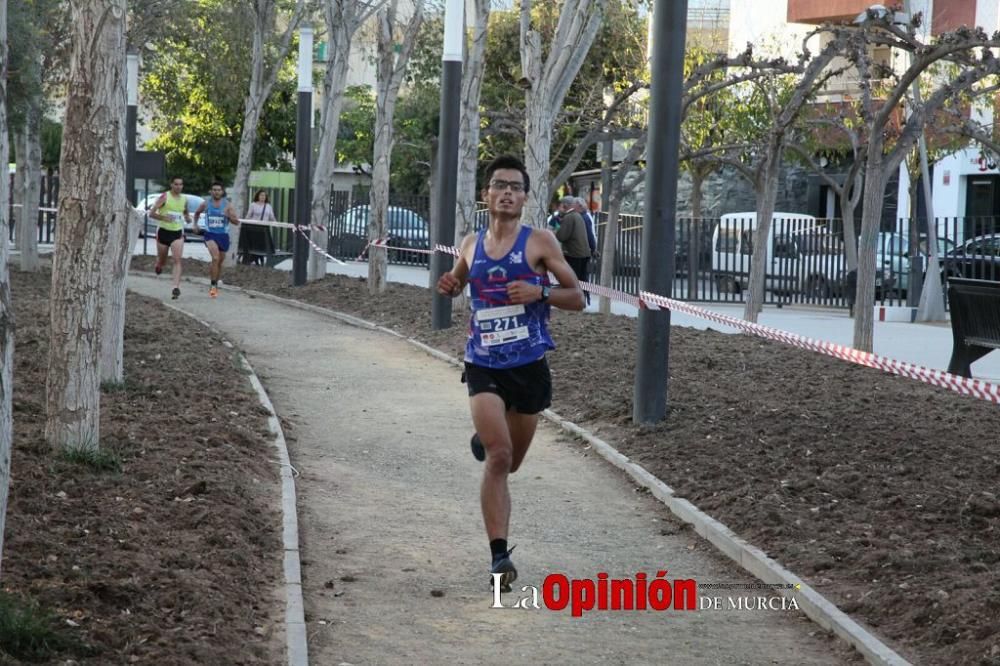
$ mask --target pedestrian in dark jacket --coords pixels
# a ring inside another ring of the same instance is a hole
[[[559,201],[559,217],[555,231],[556,237],[561,243],[563,254],[576,275],[581,282],[587,281],[588,267],[591,255],[591,250],[588,239],[586,222],[576,209],[576,197],[566,196]]]

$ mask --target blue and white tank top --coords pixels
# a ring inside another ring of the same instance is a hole
[[[494,260],[487,255],[483,245],[486,229],[479,232],[468,277],[471,293],[471,317],[464,361],[477,365],[498,369],[507,369],[522,366],[541,359],[548,350],[556,349],[554,343],[547,329],[550,307],[547,303],[539,302],[515,305],[510,303],[506,289],[509,282],[518,281],[545,286],[549,284],[548,276],[536,273],[526,261],[526,245],[533,228],[523,225],[511,250],[499,260]]]
[[[229,218],[225,215],[225,211],[227,204],[227,198],[221,198],[219,206],[214,205],[212,198],[206,199],[206,208],[205,212],[206,216],[205,224],[207,233],[214,234],[228,234]]]

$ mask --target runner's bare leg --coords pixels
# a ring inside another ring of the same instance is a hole
[[[494,393],[480,393],[470,398],[470,403],[473,423],[486,451],[486,457],[480,492],[481,505],[486,532],[490,540],[507,538],[511,508],[511,502],[507,479],[512,468],[514,455],[510,432],[505,414],[504,400]]]
[[[181,279],[182,263],[182,259],[184,244],[183,236],[169,245],[173,260],[173,268],[172,277],[173,287],[179,289]]]
[[[211,257],[210,272],[210,278],[212,282],[217,282],[221,273],[222,256],[217,244],[215,241],[210,240],[205,243]]]

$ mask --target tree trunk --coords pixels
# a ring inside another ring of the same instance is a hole
[[[548,49],[548,57],[543,60],[541,34],[531,26],[531,0],[520,0],[520,50],[523,80],[526,85],[525,138],[525,165],[531,181],[531,187],[526,199],[522,217],[523,222],[543,227],[547,218],[550,190],[549,184],[551,141],[553,126],[566,94],[587,55],[602,21],[607,0],[566,0],[562,4],[554,39]]]
[[[8,155],[12,146],[15,153],[14,159],[16,166],[12,187],[8,196],[13,204],[18,205],[23,203],[25,184],[25,170],[26,172],[25,157],[28,151],[25,147],[25,138],[24,123],[20,127],[12,130],[9,135],[9,140],[12,139],[12,144],[8,144]],[[4,185],[9,188],[11,184],[9,177]],[[15,216],[12,220],[20,221],[20,217]]]
[[[919,165],[914,166],[910,163],[914,160],[907,160],[906,167],[908,180],[909,218],[907,233],[908,255],[911,266],[919,255],[919,234],[921,230],[918,218],[918,208],[919,186],[921,186]],[[910,298],[908,293],[907,302]]]
[[[379,12],[378,19],[379,27],[378,46],[376,114],[373,145],[373,159],[369,200],[368,231],[369,241],[385,239],[389,200],[391,151],[393,140],[393,120],[395,96],[390,94],[394,60],[392,35],[396,4],[394,0],[389,9]],[[382,293],[386,288],[387,270],[387,252],[384,248],[372,245],[368,252],[369,261],[368,284],[370,294]]]
[[[617,239],[619,231],[619,219],[622,197],[609,192],[610,198],[607,213],[607,221],[601,251],[600,285],[609,288],[613,287],[613,281],[616,255],[617,251]],[[605,296],[600,296],[599,303],[599,312],[603,314],[611,314],[611,299]]]
[[[757,193],[757,224],[753,237],[753,253],[751,259],[751,270],[749,280],[749,287],[744,312],[744,319],[756,323],[763,306],[766,271],[770,262],[769,234],[776,203],[781,156],[781,145],[772,138],[772,145],[768,147],[766,162],[763,166],[762,180]]]
[[[251,5],[254,16],[254,30],[251,53],[251,77],[245,104],[244,118],[233,187],[229,198],[238,215],[243,218],[248,207],[248,194],[250,174],[253,166],[253,155],[260,118],[281,69],[285,63],[291,43],[291,34],[297,28],[302,10],[302,1],[297,2],[295,10],[275,50],[274,61],[268,68],[265,53],[269,40],[275,29],[277,8],[274,0],[254,0]],[[241,225],[229,225],[230,247],[225,260],[227,266],[236,264]]]
[[[920,182],[919,180],[920,176],[919,167],[913,168],[908,161],[906,167],[908,182],[907,190],[908,194],[909,210],[909,216],[912,221],[916,219],[918,211],[918,189]]]
[[[849,271],[858,269],[858,257],[857,234],[855,219],[856,206],[858,199],[858,194],[863,186],[863,172],[859,170],[854,176],[854,183],[844,183],[840,198],[845,249],[845,259],[848,272]]]
[[[22,215],[27,183],[26,174],[27,168],[26,123],[21,123],[20,127],[14,129],[10,132],[9,139],[13,143],[8,145],[8,152],[13,146],[16,169],[11,184],[11,178],[5,175],[5,187],[13,186],[8,195],[12,203],[17,207],[11,211],[8,205],[9,225],[15,225],[15,236],[14,241],[15,247],[19,247],[23,215]],[[3,228],[3,238],[9,238],[9,226]]]
[[[104,279],[106,283],[103,304],[101,338],[101,383],[121,384],[124,380],[124,362],[123,358],[126,305],[126,280],[135,245],[144,219],[129,206],[126,215],[114,220],[108,234],[108,251],[105,257]]]
[[[15,324],[11,298],[8,265],[8,247],[7,236],[10,189],[7,174],[0,179],[0,229],[4,230],[0,243],[0,572],[2,572],[2,560],[10,471],[12,440],[12,405],[14,337]],[[0,165],[7,165],[9,160],[8,131],[6,112],[7,44],[7,9],[6,0],[0,0]]]
[[[858,267],[858,257],[857,234],[855,223],[855,207],[853,202],[846,201],[842,201],[841,207],[843,218],[843,229],[846,267],[848,271],[852,270],[856,271]]]
[[[551,117],[544,112],[544,94],[533,94],[529,91],[527,102],[525,141],[525,165],[530,178],[530,189],[526,198],[521,219],[523,223],[539,227],[544,227],[549,211],[551,194],[549,188],[551,142],[553,121]]]
[[[370,241],[384,239],[386,234],[389,199],[390,161],[392,145],[392,110],[380,94],[380,99],[377,103],[376,124],[374,142],[374,159],[369,204],[368,237]],[[372,245],[368,250],[369,261],[368,284],[370,294],[382,293],[386,289],[387,267],[387,249]]]
[[[372,174],[369,209],[369,240],[378,240],[386,237],[389,201],[391,152],[393,145],[393,122],[394,110],[400,87],[422,18],[422,1],[414,2],[414,14],[403,31],[404,39],[397,54],[394,41],[395,19],[398,0],[392,0],[388,8],[378,13],[378,41],[376,114]],[[369,292],[374,294],[383,292],[386,287],[387,265],[386,249],[372,246],[369,250],[369,265],[368,282]]]
[[[71,3],[71,57],[60,169],[61,181],[50,303],[51,337],[46,384],[46,415],[45,438],[57,450],[99,448],[100,371],[99,362],[103,280],[102,259],[107,251],[109,228],[125,224],[129,214],[124,183],[125,139],[125,0],[83,0]]]
[[[690,170],[691,180],[692,178],[690,201],[691,215],[694,220],[699,220],[702,216],[703,194],[703,189],[705,178],[700,169],[696,167]]]
[[[875,296],[875,278],[876,266],[876,242],[881,216],[887,177],[883,172],[882,157],[882,145],[869,147],[869,157],[867,161],[862,209],[862,225],[858,251],[858,269],[853,344],[856,349],[869,352],[873,351],[874,306]]]
[[[22,149],[26,152],[23,164],[19,158],[19,170],[22,163],[24,170],[22,205],[17,234],[17,247],[20,253],[20,271],[35,272],[41,269],[38,252],[38,214],[41,183],[41,148],[40,131],[41,109],[33,102],[29,108],[24,125]]]
[[[248,194],[250,173],[252,168],[252,158],[258,125],[260,117],[260,106],[264,103],[263,99],[255,101],[256,96],[252,90],[247,99],[243,126],[237,162],[237,169],[233,186],[228,198],[231,202],[238,216],[243,218],[248,208]],[[241,225],[229,224],[230,248],[226,254],[225,265],[231,266],[236,264],[238,251]]]
[[[463,238],[475,228],[475,214],[478,191],[476,179],[478,170],[480,125],[479,105],[485,68],[485,52],[487,41],[487,29],[490,12],[490,0],[475,0],[474,35],[464,64],[460,113],[459,146],[459,160],[457,178],[457,196],[455,246],[459,247]]]
[[[311,211],[310,216],[312,224],[326,226],[329,220],[329,209],[336,164],[336,147],[339,129],[340,116],[343,108],[352,39],[357,27],[356,5],[348,0],[334,0],[326,5],[325,16],[328,39],[328,54],[324,79],[320,124],[321,128],[315,167],[313,171]],[[326,259],[313,253],[309,263],[308,280],[320,279],[326,275]],[[324,239],[320,246],[326,247],[326,236],[319,234]]]

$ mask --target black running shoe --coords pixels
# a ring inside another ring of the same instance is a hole
[[[513,547],[506,552],[495,557],[491,569],[491,587],[496,579],[495,574],[500,574],[500,592],[510,592],[512,588],[511,584],[517,579],[517,571],[512,562],[510,556],[515,547]]]
[[[481,462],[484,461],[486,456],[484,447],[477,433],[474,433],[471,438],[470,443],[471,450],[473,455],[476,460]]]
[[[180,294],[180,289],[178,288],[173,288],[171,295],[172,300],[176,300],[179,298]]]

